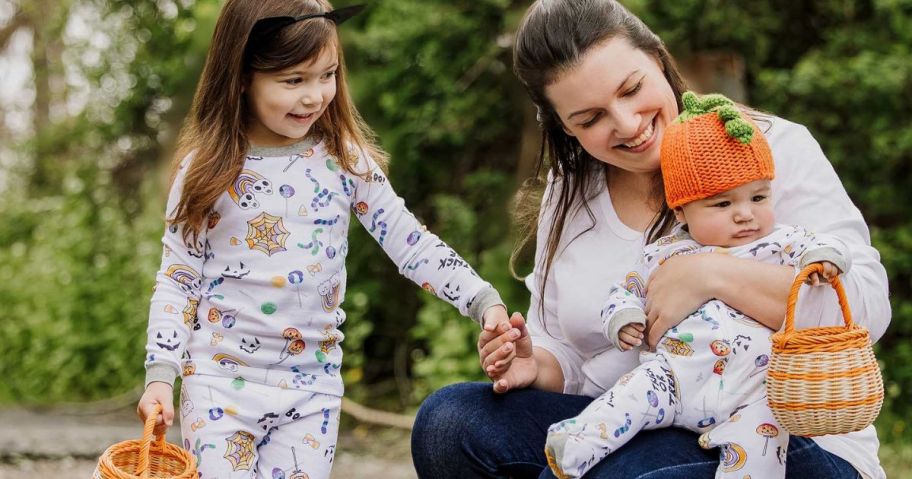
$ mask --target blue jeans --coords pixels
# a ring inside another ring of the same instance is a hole
[[[593,398],[527,389],[496,396],[488,383],[459,383],[442,388],[427,398],[419,410],[412,435],[412,456],[419,478],[437,479],[456,478],[553,478],[543,451],[548,427],[553,423],[579,414]],[[606,478],[674,479],[713,478],[719,462],[719,451],[699,448],[697,434],[683,429],[669,428],[642,432],[591,470],[585,477],[593,479]],[[792,435],[788,450],[787,479],[855,479],[860,477],[857,471],[846,461],[822,449],[810,439]]]

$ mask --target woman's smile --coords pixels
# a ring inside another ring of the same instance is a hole
[[[642,152],[650,148],[655,142],[657,135],[654,135],[655,131],[655,116],[652,121],[647,125],[646,129],[635,138],[635,139],[617,146],[617,148],[621,148],[631,152],[638,153]]]

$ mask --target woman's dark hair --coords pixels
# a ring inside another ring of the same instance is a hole
[[[511,266],[515,273],[516,260],[536,233],[540,210],[540,195],[546,163],[555,181],[560,181],[562,187],[552,189],[547,202],[556,201],[549,231],[544,262],[544,269],[538,294],[544,299],[544,289],[568,216],[584,210],[594,224],[595,218],[588,204],[598,174],[607,179],[613,167],[594,158],[585,151],[576,138],[566,133],[560,120],[546,96],[545,89],[562,73],[576,66],[591,48],[618,37],[625,38],[634,47],[654,57],[660,64],[681,108],[681,96],[686,89],[685,83],[664,44],[642,21],[615,0],[539,0],[528,9],[517,32],[514,51],[514,72],[525,87],[537,109],[542,131],[542,144],[533,181],[526,183],[520,192],[515,220],[521,228],[528,228],[512,253]],[[673,212],[664,209],[652,223],[648,235],[650,242],[665,233],[674,223]],[[653,190],[657,208],[664,198],[660,172],[657,171]]]

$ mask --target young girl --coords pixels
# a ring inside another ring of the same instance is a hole
[[[712,299],[665,334],[654,352],[641,351],[641,365],[623,376],[579,415],[555,424],[549,429],[546,450],[552,470],[560,478],[579,477],[643,430],[679,426],[702,434],[698,442],[705,448],[720,448],[721,455],[716,477],[746,477],[783,478],[789,437],[773,416],[767,403],[765,383],[772,330],[717,299]],[[690,92],[683,93],[684,112],[665,130],[660,157],[667,204],[679,222],[671,233],[646,246],[636,270],[627,274],[625,281],[614,286],[601,313],[605,337],[620,351],[641,345],[645,327],[646,280],[660,265],[673,256],[707,253],[725,254],[758,261],[801,268],[812,263],[822,263],[826,280],[849,270],[850,256],[844,245],[833,237],[812,234],[798,227],[775,224],[771,184],[774,174],[772,155],[764,136],[722,95],[710,95],[700,98]],[[815,272],[813,284],[821,284]]]
[[[497,293],[459,255],[422,226],[394,192],[381,168],[385,158],[350,101],[336,26],[358,11],[358,7],[335,10],[324,0],[229,0],[221,13],[182,140],[168,203],[169,225],[163,238],[164,252],[152,300],[148,330],[146,390],[137,408],[143,420],[158,403],[164,407],[159,430],[173,423],[172,385],[178,373],[183,377],[180,404],[183,445],[195,454],[202,478],[295,477],[328,478],[334,455],[343,384],[340,374],[343,309],[346,278],[347,233],[352,212],[408,278],[457,307],[460,312],[490,326],[509,321]]]

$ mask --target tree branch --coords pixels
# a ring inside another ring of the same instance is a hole
[[[6,25],[4,25],[0,31],[0,51],[5,50],[9,41],[13,34],[21,28],[28,25],[26,17],[21,11],[17,11]]]
[[[347,398],[342,398],[342,411],[348,414],[360,422],[390,427],[395,427],[408,430],[412,430],[415,417],[372,409],[357,403]]]

